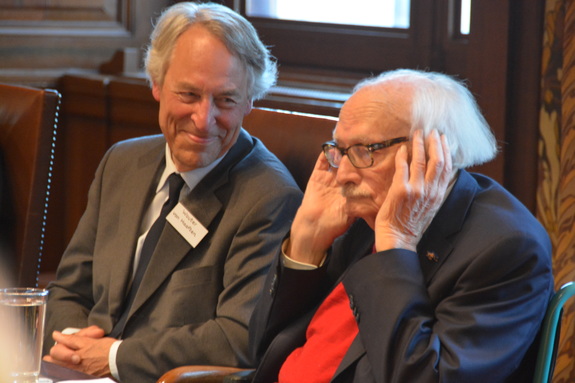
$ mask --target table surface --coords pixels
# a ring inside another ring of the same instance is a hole
[[[89,375],[73,370],[51,363],[42,360],[41,365],[41,377],[51,378],[54,382],[58,382],[64,380],[75,380],[96,379],[96,377]]]

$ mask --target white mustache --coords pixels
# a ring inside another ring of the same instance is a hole
[[[369,194],[364,191],[361,190],[357,185],[351,184],[345,184],[347,185],[343,185],[341,189],[341,193],[344,198],[362,198],[369,197]]]

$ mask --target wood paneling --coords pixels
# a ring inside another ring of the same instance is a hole
[[[152,26],[151,20],[168,4],[169,0],[81,0],[61,0],[41,1],[3,0],[0,5],[0,81],[7,83],[27,84],[38,86],[54,86],[58,78],[70,68],[88,69],[97,70],[100,64],[109,60],[117,50],[131,47],[141,50],[147,42]]]
[[[86,206],[88,191],[97,167],[105,152],[114,143],[131,137],[160,133],[157,122],[158,114],[158,107],[145,80],[125,79],[108,76],[81,74],[83,75],[65,75],[60,80],[58,86],[62,93],[61,116],[56,154],[53,188],[49,216],[50,224],[48,224],[45,262],[42,267],[43,271],[55,271],[61,255],[75,230],[78,222]]]

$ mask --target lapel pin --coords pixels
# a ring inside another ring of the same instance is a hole
[[[426,255],[429,261],[438,262],[439,260],[439,259],[435,253],[431,251],[428,251]]]

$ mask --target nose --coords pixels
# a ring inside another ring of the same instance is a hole
[[[336,180],[339,185],[344,185],[348,183],[359,184],[360,178],[361,178],[357,168],[354,167],[349,159],[349,155],[344,155],[341,159],[338,167],[336,176]]]
[[[207,130],[215,121],[217,113],[216,107],[210,99],[204,98],[202,100],[195,104],[195,107],[191,114],[191,118],[195,125],[197,129],[202,130]]]

